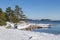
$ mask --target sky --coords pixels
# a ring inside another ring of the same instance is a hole
[[[0,0],[0,8],[1,8],[5,11],[7,7],[9,7],[10,6],[13,10],[15,7],[15,5],[19,5],[22,9],[24,13],[28,18],[33,19],[49,19],[56,20],[60,20],[60,0]]]

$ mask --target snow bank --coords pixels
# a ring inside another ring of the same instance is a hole
[[[35,26],[39,27],[37,26],[45,28],[46,27],[47,28],[53,25],[51,24],[40,24],[42,23],[38,24],[30,23],[32,25],[37,25]]]
[[[18,29],[24,29],[30,27],[31,25],[34,26],[46,28],[45,27],[47,28],[51,26],[51,24],[40,24],[28,23],[24,22],[22,23],[17,23],[17,25],[16,25]],[[9,22],[5,22],[8,24],[4,27],[6,27],[10,26],[14,28],[15,26],[14,25],[16,24]]]
[[[18,24],[17,27],[19,29],[23,29],[33,26],[34,28],[34,26],[38,27],[47,28],[51,26],[50,24],[35,24],[31,23],[27,24],[26,23],[24,24]]]
[[[44,28],[47,27],[51,26],[53,24],[36,24],[37,26],[44,27]]]
[[[13,27],[14,27],[15,24],[10,22],[5,22],[7,23],[6,27],[10,26]]]
[[[60,35],[57,35],[45,33],[40,33],[28,31],[21,30],[13,29],[7,29],[0,27],[0,40],[60,40]]]
[[[17,28],[20,29],[24,29],[29,27],[30,25],[31,24],[26,25],[28,24],[21,24],[17,25]]]

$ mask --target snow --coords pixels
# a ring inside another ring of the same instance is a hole
[[[48,28],[50,26],[52,26],[52,24],[44,24],[38,23],[40,24],[31,23],[29,24],[34,25],[45,28],[45,27]]]
[[[47,27],[51,26],[53,24],[36,24],[37,26],[44,27],[44,28]]]
[[[28,24],[20,24],[16,26],[18,27],[16,28],[20,29],[24,29],[30,26],[30,24],[26,25]]]
[[[24,29],[30,27],[32,25],[34,25],[38,27],[45,27],[43,28],[48,27],[49,27],[50,24],[35,24],[31,23],[27,24],[25,23],[23,24],[17,24],[17,28],[20,29]]]
[[[48,28],[49,26],[50,25],[52,24],[39,24],[29,23],[24,22],[22,23],[17,23],[17,28],[20,29],[24,29],[30,27],[32,25],[34,25],[38,27],[43,27],[46,28],[44,27]],[[14,28],[14,25],[16,24],[9,22],[6,23],[8,24],[4,27],[6,27],[10,26]]]
[[[0,40],[60,40],[60,35],[57,35],[45,33],[41,32],[42,33],[37,32],[33,32],[24,30],[12,29],[7,29],[3,27],[0,27]]]
[[[10,26],[13,27],[14,27],[15,24],[10,22],[5,22],[7,23],[6,27]]]

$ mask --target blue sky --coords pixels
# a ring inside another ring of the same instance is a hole
[[[60,20],[60,0],[0,0],[0,9],[1,7],[4,11],[6,8],[6,7],[10,7],[8,6],[12,7],[13,10],[15,7],[15,5],[18,5],[23,8],[21,9],[23,10],[25,15],[29,18],[34,19],[44,19],[42,18],[47,19],[49,19]]]

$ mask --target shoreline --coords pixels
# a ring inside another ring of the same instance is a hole
[[[24,24],[19,24],[17,27],[17,29],[29,30],[32,30],[42,28],[51,28],[52,24],[38,24],[30,23],[26,23]]]
[[[47,33],[39,32],[41,33],[37,32],[33,32],[24,30],[12,29],[8,29],[0,27],[0,40],[9,40],[7,39],[12,40],[60,40],[60,35],[56,35]]]
[[[52,24],[37,24],[24,22],[23,23],[19,23],[15,24],[10,22],[7,22],[7,25],[4,27],[9,28],[17,29],[28,30],[32,30],[42,28],[51,28],[52,26]]]

